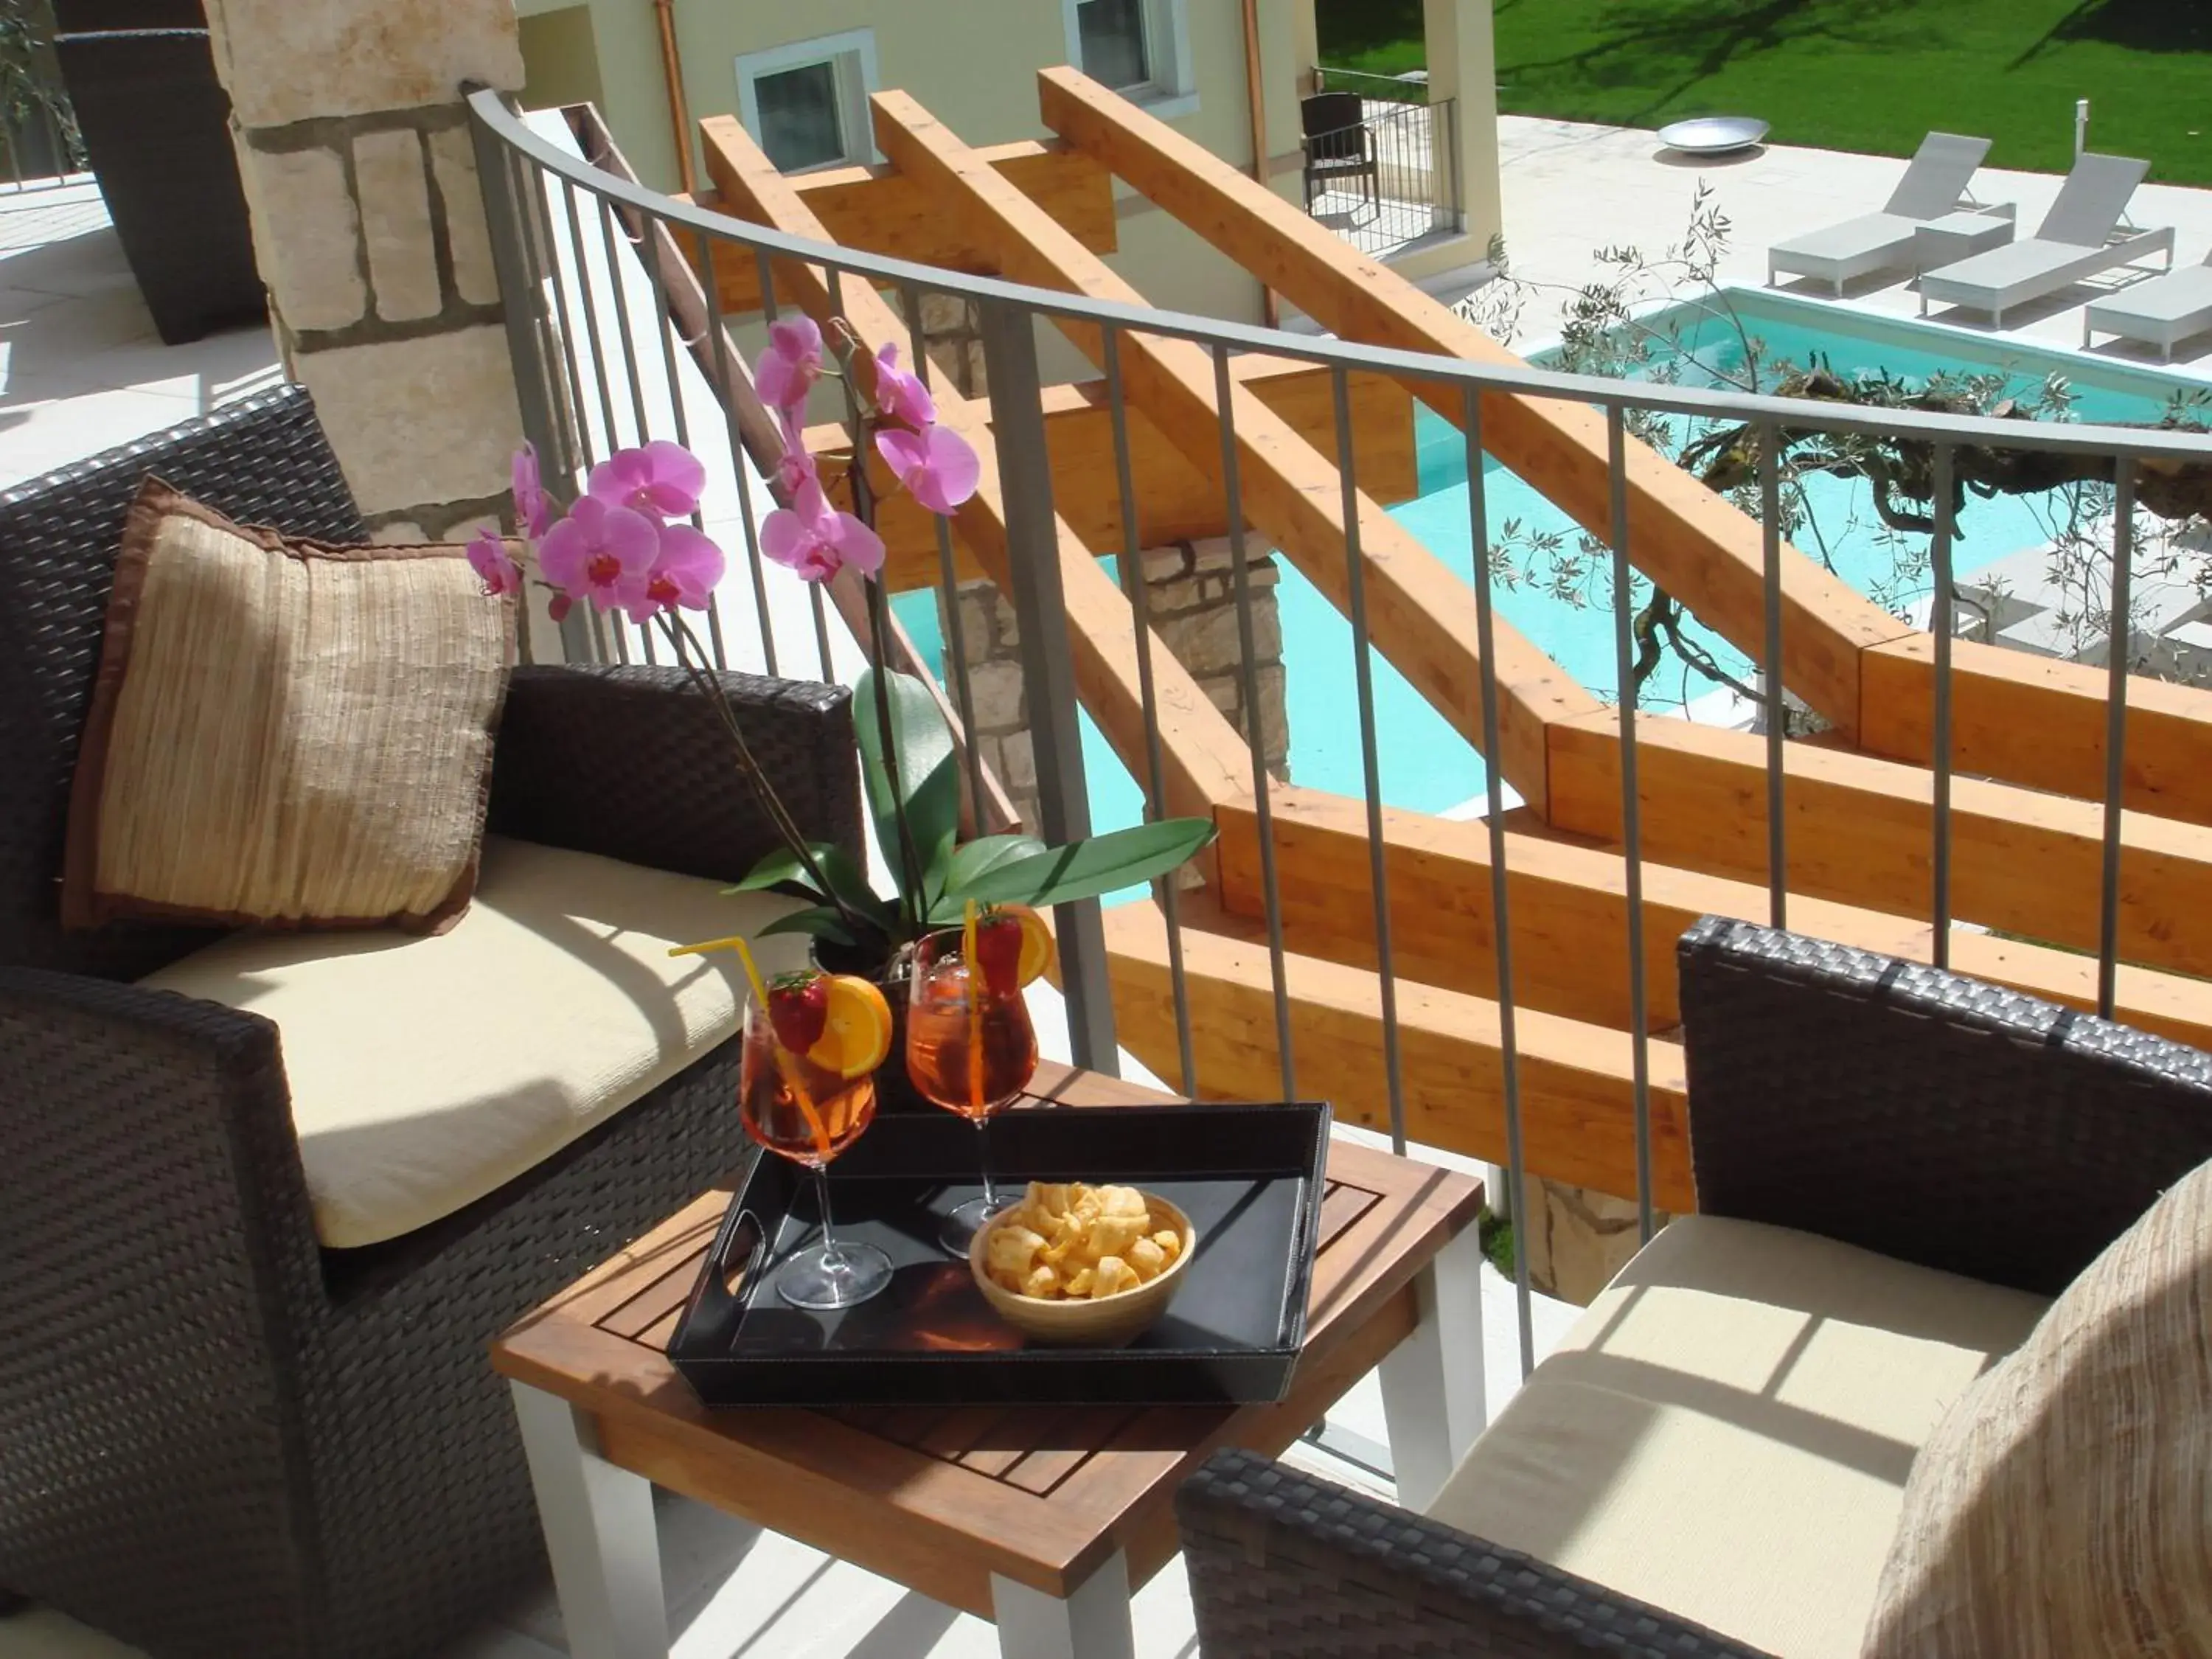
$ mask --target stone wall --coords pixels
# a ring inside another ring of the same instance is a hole
[[[507,466],[520,427],[461,85],[467,79],[511,90],[523,81],[513,0],[207,0],[217,70],[232,98],[234,136],[276,336],[290,375],[307,385],[362,509],[381,540],[450,537],[503,510]]]
[[[1225,538],[1152,550],[1143,556],[1147,613],[1160,641],[1243,733],[1243,680],[1231,556]],[[1020,668],[1018,625],[1013,609],[992,583],[978,580],[960,586],[960,643],[968,667],[980,750],[1027,825],[1039,823],[1035,754]],[[1288,738],[1281,633],[1276,593],[1279,574],[1272,557],[1256,557],[1249,565],[1256,676],[1266,757],[1272,774],[1287,781]],[[948,625],[944,633],[949,654],[954,633]]]
[[[1538,1291],[1587,1307],[1641,1246],[1637,1202],[1533,1175],[1524,1176],[1521,1203],[1514,1215],[1516,1247],[1528,1252],[1530,1284]],[[1668,1217],[1657,1212],[1654,1226],[1663,1224]]]

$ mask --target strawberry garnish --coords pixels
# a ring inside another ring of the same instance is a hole
[[[1004,997],[1017,994],[1021,988],[1020,969],[1024,936],[1019,919],[1012,914],[993,910],[977,921],[975,951],[985,985],[992,995]]]
[[[827,1028],[830,1000],[826,976],[819,973],[799,972],[779,976],[769,988],[769,1018],[779,1044],[795,1054],[805,1054],[821,1040]]]

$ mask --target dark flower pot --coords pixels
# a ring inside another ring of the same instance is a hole
[[[905,1059],[909,985],[910,957],[902,950],[887,961],[878,955],[861,952],[817,939],[811,943],[810,957],[824,972],[851,975],[870,981],[883,993],[890,1012],[892,1040],[890,1055],[876,1074],[878,1112],[887,1114],[934,1112],[941,1109],[919,1093],[911,1082]]]

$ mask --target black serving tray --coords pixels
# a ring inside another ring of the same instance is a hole
[[[1178,1204],[1194,1220],[1199,1244],[1173,1304],[1154,1326],[1123,1349],[1031,1347],[989,1309],[963,1260],[951,1260],[934,1242],[945,1214],[981,1190],[976,1130],[951,1113],[878,1117],[830,1169],[832,1219],[841,1238],[881,1247],[894,1262],[893,1283],[872,1300],[833,1314],[794,1310],[775,1293],[774,1273],[792,1252],[819,1238],[810,1176],[782,1158],[757,1152],[746,1169],[668,1346],[668,1357],[708,1405],[1066,1403],[1195,1404],[1279,1401],[1285,1396],[1304,1340],[1331,1115],[1325,1103],[1021,1109],[991,1123],[991,1156],[1001,1194],[1011,1203],[1029,1179],[1138,1184]]]

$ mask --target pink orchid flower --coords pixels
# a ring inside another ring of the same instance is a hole
[[[981,478],[980,461],[972,447],[955,432],[933,424],[917,433],[892,429],[877,434],[876,448],[900,482],[922,507],[934,514],[947,517],[975,494]]]
[[[495,531],[485,527],[467,544],[466,559],[483,581],[485,592],[493,598],[520,592],[524,585],[520,568],[508,552],[506,541]]]
[[[541,538],[550,527],[558,511],[543,486],[539,465],[533,446],[526,441],[512,457],[511,483],[520,524],[525,534],[533,540]]]
[[[630,579],[644,580],[659,553],[659,529],[653,520],[625,507],[611,506],[588,494],[577,499],[568,517],[551,527],[541,543],[539,562],[544,578],[572,599],[588,598],[606,607],[619,605]]]
[[[898,365],[898,349],[896,343],[885,343],[876,356],[875,401],[882,414],[923,431],[935,423],[936,415],[933,397],[919,378]]]
[[[807,447],[795,414],[787,410],[780,412],[779,416],[783,447],[774,468],[773,481],[781,498],[787,500],[795,498],[804,485],[818,478],[815,459]]]
[[[667,525],[660,529],[658,552],[651,568],[641,577],[633,577],[621,603],[632,621],[641,623],[663,611],[677,606],[704,611],[725,571],[725,556],[711,538],[687,525]]]
[[[852,514],[833,508],[817,479],[809,479],[795,492],[792,506],[770,514],[760,527],[761,548],[768,557],[791,568],[807,581],[823,581],[848,565],[869,574],[882,568],[885,546],[879,537]]]
[[[823,374],[822,337],[814,321],[802,314],[779,320],[769,328],[769,343],[755,368],[756,386],[763,401],[779,410],[795,411],[804,406],[810,391]]]
[[[620,450],[592,469],[588,480],[589,494],[610,504],[665,518],[683,518],[696,509],[707,477],[703,464],[683,445],[658,439],[638,447]]]

